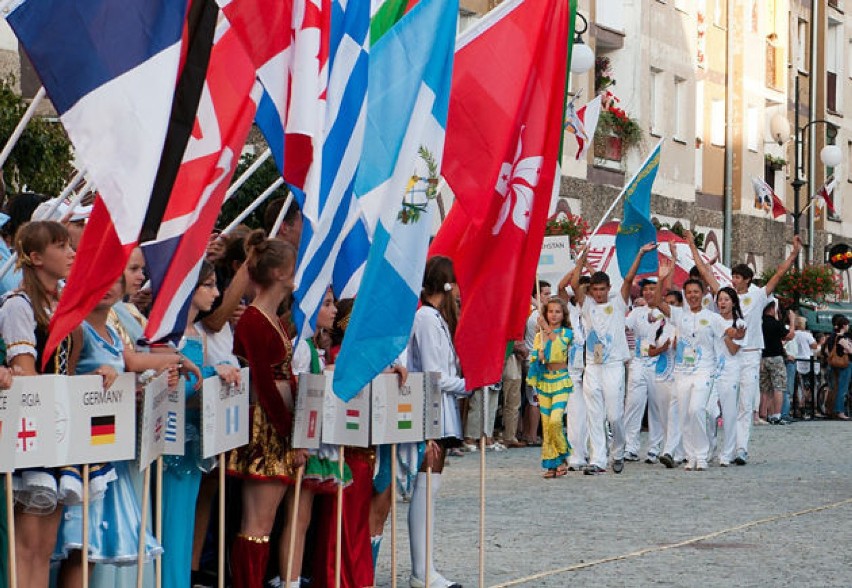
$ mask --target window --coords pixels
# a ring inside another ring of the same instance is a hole
[[[759,113],[757,107],[749,106],[747,110],[747,118],[746,122],[747,126],[747,146],[750,151],[754,152],[758,151],[760,133],[759,130]]]
[[[650,133],[657,136],[662,136],[663,109],[665,102],[664,90],[663,85],[664,78],[662,70],[652,67],[650,71]]]
[[[809,53],[808,48],[808,23],[803,20],[799,20],[797,24],[797,46],[796,61],[797,69],[802,72],[806,72],[808,67],[808,57]]]
[[[674,109],[675,107],[673,138],[677,140],[687,142],[687,129],[688,125],[686,120],[688,108],[687,103],[687,94],[686,79],[675,76],[674,81]]]
[[[842,91],[838,87],[838,81],[842,68],[842,59],[843,29],[841,23],[829,20],[826,51],[826,108],[831,111],[836,112],[842,107],[841,100]]]
[[[725,105],[724,100],[713,100],[711,104],[711,144],[717,146],[725,146]]]

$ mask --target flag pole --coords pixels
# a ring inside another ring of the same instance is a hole
[[[602,226],[608,219],[611,214],[626,192],[627,188],[635,182],[639,173],[644,169],[650,158],[646,158],[640,166],[636,170],[629,181],[623,187],[616,198],[604,214],[595,228],[590,234],[587,239],[587,244],[596,235]],[[661,145],[664,139],[660,139],[651,152],[652,154]]]
[[[226,201],[232,197],[236,192],[248,179],[252,175],[257,171],[260,167],[271,155],[271,151],[268,147],[262,154],[255,159],[252,163],[231,185],[226,192],[224,201]]]
[[[88,556],[89,536],[89,513],[90,509],[89,498],[89,493],[90,489],[89,485],[90,465],[84,463],[82,474],[83,494],[82,515],[83,519],[82,524],[82,545],[81,549],[82,573],[82,584],[83,588],[88,588],[89,584]]]
[[[162,508],[163,486],[163,459],[161,454],[156,461],[156,470],[157,476],[155,489],[157,498],[155,514],[155,535],[159,544],[162,545]],[[156,588],[162,588],[162,555],[158,555],[155,560],[155,584]]]
[[[341,566],[342,560],[342,516],[343,502],[344,460],[345,446],[341,445],[339,448],[339,471],[340,479],[337,489],[336,535],[335,558],[335,588],[340,588],[341,584],[341,574],[342,570]]]
[[[277,189],[284,184],[284,178],[279,178],[269,186],[239,215],[219,234],[226,235],[232,231],[246,218],[267,198]]]
[[[485,500],[486,444],[486,433],[485,429],[486,417],[488,387],[481,388],[481,420],[480,453],[480,511],[479,540],[480,544],[479,553],[479,584],[480,588],[484,588],[485,584]]]
[[[290,192],[282,206],[282,207],[268,236],[269,238],[273,238],[277,234],[290,207],[292,203],[293,199],[293,194],[294,193]]]
[[[15,538],[14,511],[13,478],[13,472],[7,472],[5,476],[5,480],[7,520],[7,538],[9,542],[8,550],[9,572],[9,582],[10,588],[17,588],[17,576],[16,561]]]
[[[430,533],[432,513],[431,509],[432,485],[431,481],[432,469],[432,456],[427,453],[426,503],[426,520],[425,531],[426,535],[425,542],[425,559],[426,563],[425,568],[425,575],[424,586],[430,587],[430,572],[432,557],[431,533]],[[427,442],[427,452],[429,451]]]
[[[137,575],[136,588],[142,588],[144,579],[145,550],[147,534],[147,522],[149,501],[150,489],[150,466],[145,468],[143,475],[143,480],[141,502],[141,521],[139,531],[139,538],[137,560]]]
[[[10,155],[24,131],[27,125],[34,115],[36,110],[46,95],[46,89],[42,86],[35,95],[9,138],[0,154],[0,169],[4,166]]]
[[[396,515],[397,517],[396,490],[397,462],[397,443],[391,444],[391,543],[391,588],[397,588],[397,579],[396,575],[397,571],[396,536],[397,532]]]
[[[286,567],[286,577],[283,583],[289,586],[293,568],[294,552],[294,547],[296,532],[296,527],[298,523],[298,514],[301,490],[305,466],[303,465],[298,468],[295,487],[294,502],[293,508],[291,514],[289,540]]]
[[[218,478],[219,482],[218,515],[219,516],[218,533],[218,588],[224,588],[225,584],[225,487],[225,457],[224,453],[220,453],[218,457],[219,465],[219,474]]]

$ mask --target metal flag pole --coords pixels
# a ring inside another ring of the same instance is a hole
[[[30,103],[27,109],[0,153],[0,169],[4,166],[14,148],[24,131],[27,125],[34,115],[39,105],[46,96],[46,89],[42,86],[38,91]]]
[[[255,159],[252,163],[231,185],[226,192],[224,201],[226,201],[232,197],[236,192],[248,179],[252,175],[257,171],[260,167],[271,155],[271,150],[267,148],[262,154]]]
[[[291,205],[293,200],[293,196],[292,192],[288,194],[287,198],[283,204],[282,207],[268,236],[272,238],[277,234],[289,209]]]
[[[284,178],[278,178],[268,187],[239,215],[220,233],[223,235],[227,235],[232,231],[259,206],[267,198],[277,189],[284,184]]]
[[[489,391],[488,387],[481,388],[481,420],[480,453],[480,511],[479,540],[480,544],[479,549],[479,584],[480,588],[484,588],[485,584],[485,490],[486,456],[486,433],[485,426],[486,422],[487,398]]]

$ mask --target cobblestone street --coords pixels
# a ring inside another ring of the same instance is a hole
[[[746,467],[712,468],[705,472],[670,471],[658,464],[628,463],[622,475],[585,476],[577,472],[556,480],[543,480],[538,465],[538,448],[516,449],[499,453],[487,452],[486,586],[556,586],[581,585],[614,586],[851,586],[852,578],[852,424],[841,422],[802,422],[787,426],[754,427],[750,462]],[[450,460],[437,506],[435,564],[444,575],[469,587],[478,586],[479,530],[479,453]],[[407,504],[398,503],[398,586],[408,586],[409,560],[406,517]],[[377,573],[377,585],[390,587],[390,528],[388,524]]]

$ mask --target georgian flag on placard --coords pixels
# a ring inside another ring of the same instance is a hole
[[[442,172],[457,199],[430,248],[430,255],[444,254],[452,258],[463,304],[455,340],[468,390],[500,382],[507,340],[522,338],[554,182],[562,133],[569,38],[569,0],[507,0],[459,37],[457,42]],[[483,321],[483,308],[488,310],[488,319]]]

